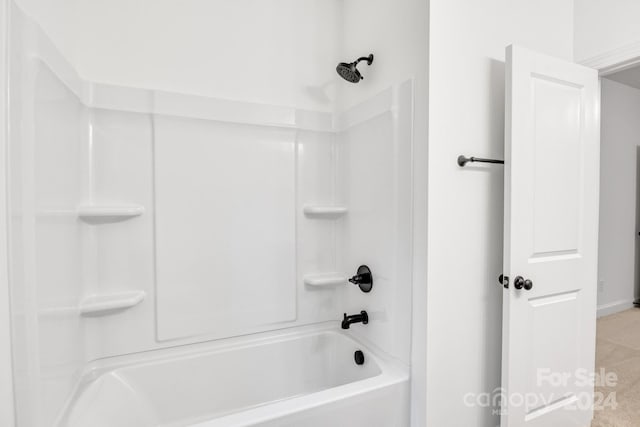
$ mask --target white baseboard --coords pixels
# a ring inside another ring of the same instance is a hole
[[[634,299],[624,300],[618,301],[611,303],[600,305],[597,308],[597,316],[598,318],[609,315],[613,314],[630,309],[634,307]]]

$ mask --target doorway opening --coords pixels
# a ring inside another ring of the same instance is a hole
[[[606,76],[601,79],[601,148],[599,249],[598,272],[598,308],[596,370],[598,377],[596,383],[595,415],[592,427],[601,427],[614,425],[618,427],[633,426],[640,409],[640,309],[633,305],[638,302],[640,282],[640,64]]]

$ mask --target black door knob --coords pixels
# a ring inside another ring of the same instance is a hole
[[[529,279],[525,279],[521,276],[517,276],[514,281],[514,287],[519,290],[520,290],[524,289],[528,291],[532,289],[533,287],[533,282]]]
[[[519,290],[523,289],[525,285],[525,281],[523,277],[521,276],[517,276],[514,281],[514,285],[515,289]]]
[[[509,277],[502,274],[501,273],[498,280],[501,285],[503,285],[504,288],[508,288],[509,286]]]

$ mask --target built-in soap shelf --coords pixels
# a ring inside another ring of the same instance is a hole
[[[348,278],[346,275],[338,273],[325,273],[327,274],[322,274],[304,275],[304,283],[309,286],[316,287],[332,287],[344,285],[348,283]]]
[[[347,207],[341,206],[332,206],[310,205],[306,205],[303,209],[305,216],[313,218],[324,218],[333,219],[341,217],[345,215],[348,211]]]
[[[132,204],[115,205],[87,204],[85,205],[77,206],[77,213],[79,218],[89,221],[94,220],[115,220],[122,220],[142,215],[145,211],[144,206]]]
[[[146,295],[145,291],[130,291],[117,293],[89,295],[82,300],[79,305],[79,313],[84,316],[97,316],[131,308],[139,304],[145,299]]]

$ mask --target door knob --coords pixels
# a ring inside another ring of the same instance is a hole
[[[524,288],[525,282],[524,278],[521,276],[517,276],[514,281],[514,285],[515,289],[520,290]]]
[[[533,287],[533,283],[530,279],[525,279],[521,276],[517,276],[514,281],[514,287],[519,290],[524,289],[528,291],[532,289]]]
[[[506,275],[501,274],[498,280],[501,285],[503,285],[504,288],[509,288],[509,276],[504,276]]]

